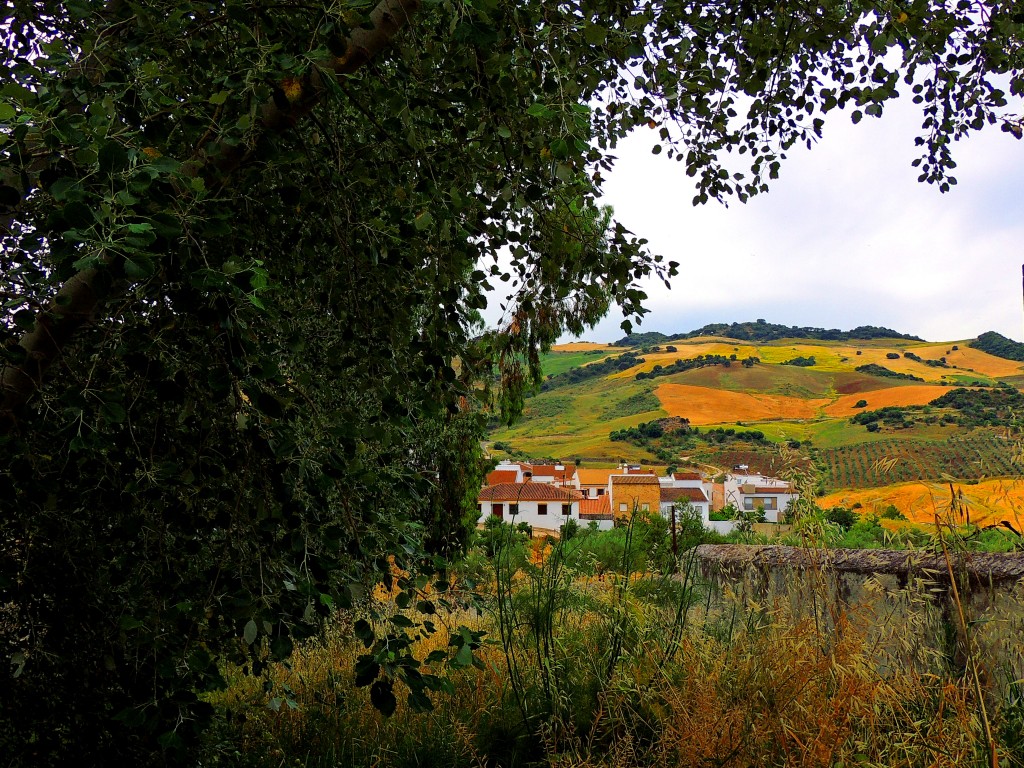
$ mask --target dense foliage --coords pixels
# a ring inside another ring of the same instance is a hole
[[[851,423],[865,425],[872,431],[877,431],[879,423],[890,427],[907,428],[918,422],[941,425],[952,424],[967,428],[982,427],[1018,428],[1024,401],[1024,394],[1014,387],[1004,384],[994,388],[988,387],[974,389],[956,388],[930,401],[928,405],[888,406],[879,409],[857,413],[849,419]],[[938,413],[935,409],[945,409]]]
[[[799,367],[811,367],[816,364],[816,360],[814,356],[804,357],[806,356],[798,356],[780,363],[783,365],[787,365]]]
[[[211,715],[202,693],[220,685],[226,659],[254,673],[382,579],[421,609],[422,620],[356,625],[365,647],[357,678],[380,711],[394,711],[398,693],[414,708],[427,708],[440,681],[419,671],[412,638],[431,631],[431,605],[415,598],[466,545],[480,473],[481,408],[515,418],[525,390],[540,381],[539,354],[561,332],[579,333],[617,303],[627,334],[643,311],[639,279],[676,272],[595,204],[619,139],[638,126],[654,128],[662,151],[697,181],[695,202],[763,193],[793,144],[814,144],[829,110],[850,108],[852,120],[880,115],[904,76],[924,108],[921,179],[949,189],[952,139],[995,122],[1018,134],[1003,88],[1021,91],[1019,25],[1011,4],[989,3],[985,13],[935,2],[905,11],[845,1],[778,11],[773,3],[519,3],[394,0],[324,4],[10,0],[1,30],[9,78],[0,92],[0,500],[0,654],[7,658],[0,746],[8,764],[139,764],[184,759]],[[511,291],[499,329],[482,334],[477,313],[505,282]],[[464,660],[477,641],[468,636],[448,651]]]
[[[877,339],[901,339],[923,341],[919,337],[901,333],[884,327],[860,326],[849,331],[808,327],[788,326],[766,322],[761,318],[755,322],[707,324],[698,329],[683,333],[668,335],[656,332],[650,332],[630,334],[618,340],[615,344],[621,346],[639,346],[647,344],[659,344],[669,341],[706,336],[716,336],[744,341],[759,342],[775,341],[781,339],[808,339],[832,341],[866,340]]]
[[[1024,345],[993,331],[983,333],[975,340],[969,346],[995,356],[1024,363]]]
[[[941,367],[946,368],[950,367],[944,357],[937,359],[924,359],[915,353],[907,351],[903,353],[904,357],[929,366],[932,367]]]
[[[730,367],[732,363],[737,361],[736,356],[728,357],[723,355],[712,354],[708,355],[699,355],[695,357],[686,359],[678,359],[666,366],[658,365],[653,366],[651,370],[646,372],[640,372],[635,375],[635,380],[643,380],[672,375],[690,370],[711,366],[719,366]],[[752,367],[759,362],[759,358],[751,356],[739,361],[744,367]]]
[[[1019,426],[1024,410],[1024,395],[1017,388],[1004,384],[992,388],[974,389],[956,388],[931,401],[930,406],[952,408],[960,413],[959,423],[965,426]]]
[[[568,386],[591,379],[603,377],[617,372],[626,370],[644,362],[644,358],[640,357],[634,352],[627,352],[620,355],[582,366],[575,367],[546,379],[541,385],[541,391],[549,391],[556,388]]]
[[[896,372],[877,364],[864,364],[866,365],[857,366],[855,370],[859,372],[881,377],[903,380],[914,381],[925,381],[921,378],[910,374]]]

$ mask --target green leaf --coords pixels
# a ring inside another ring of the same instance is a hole
[[[129,155],[126,149],[119,143],[111,140],[104,143],[98,151],[98,159],[100,171],[109,174],[117,173],[126,169],[130,162]]]
[[[217,106],[222,105],[225,103],[230,95],[230,91],[226,90],[223,90],[209,97],[209,103]]]
[[[370,695],[372,705],[380,712],[387,717],[391,716],[396,711],[397,703],[393,690],[393,683],[389,680],[378,680],[371,686]]]
[[[17,113],[16,109],[8,103],[0,102],[0,121],[6,122],[12,120],[16,117]]]
[[[540,102],[534,102],[527,110],[527,114],[533,117],[540,118],[546,118],[554,114],[547,106]]]
[[[358,619],[355,623],[353,628],[355,637],[363,642],[364,646],[368,648],[373,644],[375,637],[372,627],[365,619]]]
[[[591,45],[601,45],[606,41],[607,32],[605,28],[596,24],[588,24],[584,32],[584,36],[587,42]]]
[[[152,277],[155,272],[155,268],[153,263],[148,257],[141,255],[137,255],[131,258],[126,258],[124,264],[124,271],[126,276],[133,280],[144,280]]]
[[[243,639],[247,645],[251,645],[256,641],[258,630],[256,622],[254,620],[250,619],[243,628]]]
[[[35,325],[36,319],[35,313],[28,309],[21,309],[14,314],[13,319],[16,326],[22,330],[29,331],[33,329]]]
[[[355,683],[357,687],[364,687],[370,685],[378,676],[380,672],[380,666],[370,655],[362,655],[357,659],[354,670],[355,674]]]
[[[115,402],[105,402],[101,407],[100,412],[106,420],[112,423],[123,423],[127,417],[127,413],[123,406]]]
[[[424,211],[415,217],[414,224],[417,231],[422,231],[428,229],[433,223],[433,215],[428,211]]]
[[[73,201],[66,204],[61,211],[62,216],[70,227],[76,229],[83,229],[92,226],[96,221],[93,211],[89,206],[81,202]]]
[[[472,664],[473,658],[472,650],[469,644],[462,644],[454,658],[453,665],[459,668],[467,668]]]

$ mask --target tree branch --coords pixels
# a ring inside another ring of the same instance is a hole
[[[20,362],[6,365],[0,374],[0,436],[11,431],[16,423],[15,413],[42,385],[45,372],[59,357],[76,332],[93,320],[98,305],[109,295],[112,286],[95,267],[78,272],[62,286],[47,309],[38,313],[34,327],[18,341],[24,355]],[[322,69],[314,69],[299,82],[282,83],[283,98],[270,99],[261,109],[260,127],[269,132],[282,132],[291,128],[321,100],[325,92],[322,72],[339,77],[354,73],[382,51],[421,7],[421,0],[381,0],[371,13],[369,19],[370,27],[354,30],[346,42],[344,53],[327,61]],[[235,148],[219,145],[209,151],[203,164],[213,166],[220,174],[228,174],[245,162],[247,154]]]

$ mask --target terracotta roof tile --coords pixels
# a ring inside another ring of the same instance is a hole
[[[558,487],[545,483],[503,483],[487,487],[480,492],[479,500],[484,501],[512,502],[525,501],[561,501],[565,502],[578,501],[584,498],[578,492]]]
[[[702,475],[698,472],[677,472],[672,475],[673,479],[678,480],[702,480]]]
[[[561,480],[567,480],[572,478],[576,470],[575,465],[532,465],[532,472],[534,476],[541,476],[554,477]],[[562,469],[557,469],[557,466],[562,466]]]
[[[654,474],[638,474],[634,475],[615,475],[610,478],[613,485],[651,485],[660,486],[658,479]]]
[[[496,485],[502,483],[512,483],[516,482],[518,476],[516,470],[494,470],[486,475],[486,485]]]
[[[609,501],[607,496],[602,496],[597,498],[581,500],[580,511],[581,517],[585,515],[601,515],[605,514],[610,515],[611,513]]]
[[[580,485],[606,485],[608,481],[609,476],[619,471],[615,469],[588,469],[581,468],[577,469]]]
[[[703,490],[699,488],[662,488],[660,499],[663,502],[674,502],[683,500],[694,502],[707,502],[708,500]]]
[[[755,487],[753,492],[760,494],[786,494],[793,493],[792,487],[788,485],[784,486],[777,486]]]

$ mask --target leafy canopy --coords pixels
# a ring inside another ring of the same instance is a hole
[[[2,33],[9,75],[0,90],[0,500],[0,653],[12,661],[0,745],[15,763],[100,762],[119,752],[144,761],[162,749],[188,749],[210,715],[198,693],[220,684],[220,665],[227,657],[255,672],[340,606],[359,610],[366,587],[384,578],[412,596],[466,545],[482,470],[479,443],[486,408],[514,417],[539,375],[538,354],[564,331],[579,333],[616,303],[624,312],[626,333],[643,313],[640,279],[677,271],[595,205],[618,140],[636,128],[656,130],[662,151],[697,181],[696,203],[762,193],[794,143],[814,143],[831,109],[877,117],[905,83],[923,110],[920,177],[945,189],[954,182],[951,143],[992,122],[1020,136],[1004,90],[1020,95],[1021,16],[1014,3],[944,3],[529,2],[384,0],[380,3],[107,2],[11,0]],[[401,689],[421,708],[441,683],[423,674],[407,649],[419,626],[357,625],[369,649],[359,677],[385,711]],[[477,314],[499,290],[512,289],[500,329],[480,335]]]

